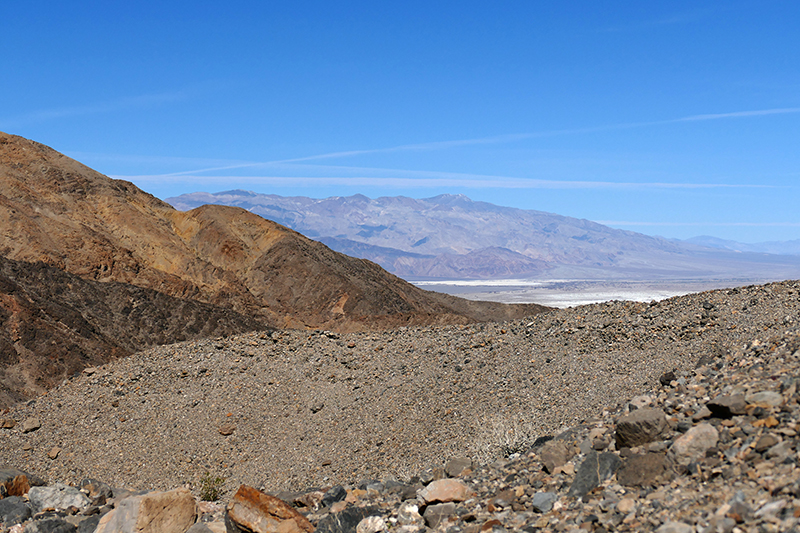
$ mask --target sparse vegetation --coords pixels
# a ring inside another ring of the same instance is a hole
[[[531,426],[520,418],[502,416],[494,418],[484,425],[482,430],[475,440],[475,448],[474,457],[480,462],[486,464],[500,458],[504,458],[516,453],[522,453],[530,449],[537,437]]]
[[[202,501],[211,501],[209,502],[218,501],[223,492],[222,488],[225,482],[224,478],[217,476],[213,476],[208,472],[207,472],[200,477],[200,491],[199,495]]]

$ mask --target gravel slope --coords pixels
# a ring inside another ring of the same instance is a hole
[[[0,465],[21,468],[51,480],[77,483],[88,475],[113,485],[167,489],[186,483],[196,488],[200,476],[207,471],[226,478],[228,491],[243,483],[274,490],[392,476],[404,479],[452,456],[467,455],[483,461],[510,451],[522,451],[534,438],[583,421],[653,388],[666,370],[692,370],[700,359],[719,357],[759,337],[765,338],[791,327],[799,315],[800,282],[782,283],[694,294],[651,304],[615,302],[554,311],[518,321],[451,327],[405,328],[383,333],[337,334],[293,331],[263,333],[159,347],[75,376],[44,396],[0,416],[18,422],[12,429],[1,429]],[[21,422],[35,416],[41,428],[24,434]],[[47,453],[61,448],[54,460]]]

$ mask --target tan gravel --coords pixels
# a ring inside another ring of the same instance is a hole
[[[652,304],[615,302],[559,310],[518,321],[455,327],[407,328],[384,332],[341,335],[325,332],[281,331],[186,343],[155,348],[77,375],[49,393],[1,416],[18,422],[12,429],[1,429],[0,465],[27,470],[51,481],[76,482],[90,476],[116,486],[168,489],[187,483],[196,490],[201,475],[207,472],[226,478],[229,492],[243,482],[270,491],[393,476],[401,480],[454,456],[467,455],[482,461],[528,447],[537,436],[553,433],[618,406],[658,385],[659,376],[671,369],[680,375],[694,368],[700,358],[720,357],[757,337],[767,337],[794,325],[800,303],[800,282],[781,283],[687,295]],[[22,422],[36,416],[42,427],[23,434]],[[47,455],[55,447],[62,449],[54,460]]]

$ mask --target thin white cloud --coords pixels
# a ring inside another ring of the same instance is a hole
[[[729,9],[729,6],[724,6],[720,3],[712,8],[700,9],[695,9],[688,11],[679,12],[659,18],[655,19],[635,21],[631,23],[601,28],[598,31],[602,33],[614,33],[649,30],[654,28],[693,23],[712,17],[719,18],[720,12]]]
[[[36,111],[0,120],[0,128],[13,129],[32,124],[69,117],[112,112],[128,109],[147,107],[183,99],[186,95],[185,91],[147,94],[77,106],[67,106]]]
[[[503,189],[596,189],[623,190],[646,189],[716,189],[725,188],[738,189],[761,188],[774,188],[774,186],[756,184],[698,183],[634,182],[588,181],[567,181],[517,178],[502,176],[416,171],[395,171],[399,174],[414,174],[409,177],[396,176],[382,177],[373,175],[369,176],[234,176],[227,175],[207,176],[176,175],[172,174],[126,176],[118,175],[112,177],[138,183],[163,183],[167,181],[171,183],[204,184],[241,184],[303,187],[334,186],[368,187],[419,188],[456,187],[482,189],[490,188]]]
[[[690,116],[663,122],[664,123],[687,122],[725,119],[732,118],[754,117],[772,115],[791,114],[800,113],[800,107],[793,107],[789,108],[783,108],[760,110],[743,111],[735,112],[712,114],[705,114]]]
[[[800,113],[800,107],[783,108],[729,112],[723,113],[694,115],[667,120],[612,124],[591,127],[542,131],[516,134],[508,134],[479,138],[400,145],[392,147],[332,152],[297,158],[271,161],[263,163],[253,163],[245,166],[252,166],[300,162],[404,151],[423,151],[455,148],[474,145],[507,143],[536,138],[592,133],[615,130],[637,128],[678,123],[754,117]],[[202,172],[206,170],[199,170],[195,172]]]
[[[635,221],[615,221],[611,220],[607,221],[596,220],[597,223],[610,226],[628,226],[632,227],[639,226],[687,227],[707,226],[722,227],[800,227],[800,222],[657,222]]]
[[[437,141],[426,143],[422,143],[403,145],[385,148],[335,152],[291,159],[279,160],[270,163],[290,163],[332,158],[336,158],[368,154],[404,151],[418,151],[444,149],[481,144],[492,144],[510,142],[529,138],[537,134],[511,134],[489,137],[448,141]]]
[[[278,159],[269,161],[233,162],[219,166],[205,167],[157,175],[164,180],[173,177],[196,175],[223,170],[232,170],[250,168],[263,168],[287,166],[291,168],[298,163],[393,152],[443,150],[485,144],[498,144],[514,142],[529,139],[600,132],[680,123],[757,117],[800,113],[800,107],[785,107],[781,108],[702,114],[664,120],[610,124],[600,126],[500,135],[470,139],[460,139],[449,141],[438,141],[359,150],[347,150],[286,159]],[[358,168],[356,167],[338,167],[342,168]],[[657,185],[663,188],[665,184]]]

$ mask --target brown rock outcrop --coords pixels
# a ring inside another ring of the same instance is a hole
[[[523,317],[545,309],[540,306],[475,302],[424,291],[388,273],[372,262],[347,257],[284,227],[239,208],[208,205],[183,213],[127,182],[109,178],[39,143],[0,132],[0,260],[0,307],[0,407],[40,393],[87,365],[96,365],[151,345],[274,327],[313,328],[341,331],[388,328],[402,325],[453,324]]]
[[[246,485],[241,485],[226,509],[225,521],[229,531],[240,531],[256,533],[312,533],[315,528],[308,520],[285,502],[277,498],[266,494]]]
[[[411,324],[454,323],[522,317],[543,310],[541,306],[471,302],[424,291],[390,274],[372,262],[344,256],[293,231],[239,208],[207,205],[182,213],[127,182],[111,179],[45,146],[16,136],[0,133],[0,226],[6,229],[0,236],[0,252],[8,258],[30,262],[41,261],[87,279],[121,282],[154,289],[175,297],[190,298],[242,312],[274,326],[311,327],[343,331],[380,328]]]

